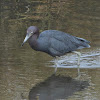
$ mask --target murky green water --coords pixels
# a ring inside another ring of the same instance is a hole
[[[35,100],[36,98],[40,100],[67,100],[65,99],[72,100],[100,100],[100,43],[100,4],[99,0],[24,0],[26,1],[18,0],[4,0],[0,2],[0,18],[1,16],[0,24],[0,100]],[[21,43],[22,43],[26,33],[27,27],[32,26],[30,25],[34,25],[39,26],[40,32],[47,29],[54,29],[66,32],[76,36],[84,38],[91,41],[91,48],[87,49],[79,50],[82,54],[81,63],[81,67],[84,67],[81,69],[82,75],[80,80],[75,79],[77,75],[76,63],[75,54],[69,54],[67,60],[70,67],[66,68],[59,68],[56,77],[52,75],[54,71],[53,64],[52,62],[54,58],[46,54],[41,52],[37,52],[31,49],[27,42],[21,49]],[[69,61],[73,59],[73,64]]]

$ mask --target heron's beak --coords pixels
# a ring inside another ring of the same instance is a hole
[[[23,46],[25,42],[29,39],[29,36],[27,34],[22,44],[21,43],[21,48]]]

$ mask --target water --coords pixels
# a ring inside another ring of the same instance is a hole
[[[1,7],[0,12],[0,18],[1,16],[0,25],[0,100],[35,100],[36,98],[40,100],[57,100],[55,99],[62,100],[60,99],[67,100],[99,100],[100,96],[100,58],[100,27],[99,29],[100,23],[100,4],[99,0],[61,0],[24,0],[26,1],[18,0],[6,1],[1,1],[0,6]],[[79,37],[84,38],[91,41],[91,48],[79,50],[82,54],[81,59],[81,69],[82,75],[80,80],[75,79],[77,76],[77,56],[74,54],[69,54],[66,56],[59,58],[59,62],[65,60],[64,66],[58,66],[63,68],[58,68],[56,76],[52,75],[54,71],[54,58],[46,54],[41,52],[37,52],[31,49],[27,42],[21,49],[21,44],[25,36],[27,27],[31,26],[29,25],[34,25],[38,26],[41,32],[47,29],[54,29],[66,32]]]

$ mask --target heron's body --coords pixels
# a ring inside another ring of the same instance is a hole
[[[43,31],[39,36],[39,33],[35,34],[29,38],[29,43],[31,47],[35,50],[45,52],[49,54],[50,55],[55,57],[56,56],[61,56],[69,52],[76,51],[77,49],[81,49],[84,48],[89,47],[89,41],[85,40],[86,39],[79,38],[63,32],[55,30],[45,30],[47,31]]]
[[[35,26],[31,26],[27,29],[27,33],[23,43],[22,42],[22,47],[24,43],[28,40],[29,44],[30,44],[31,48],[37,51],[41,51],[47,53],[52,56],[54,57],[59,56],[61,56],[67,53],[72,52],[77,53],[79,57],[78,60],[78,74],[81,75],[79,74],[80,70],[79,72],[80,64],[80,53],[76,52],[77,49],[88,48],[91,46],[89,44],[90,42],[82,38],[76,37],[66,33],[60,31],[54,30],[48,30],[44,31],[39,34],[39,29]],[[55,70],[55,74],[57,70],[57,61],[55,61],[56,66]]]

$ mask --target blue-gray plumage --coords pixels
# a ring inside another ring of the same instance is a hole
[[[76,37],[60,31],[54,30],[45,30],[47,31],[43,31],[39,36],[37,40],[37,41],[39,45],[39,46],[38,50],[43,51],[51,55],[52,56],[61,56],[69,52],[75,51],[75,50],[84,48],[89,47],[89,41],[86,40],[81,38]]]
[[[90,46],[89,44],[90,42],[82,38],[76,37],[69,34],[65,33],[61,31],[53,30],[46,30],[42,32],[39,35],[39,29],[35,26],[30,26],[27,30],[26,38],[25,38],[23,43],[22,46],[28,39],[29,44],[31,47],[33,49],[37,51],[40,51],[45,52],[54,57],[59,56],[61,56],[69,52],[72,52],[78,50],[76,49],[89,48]]]

